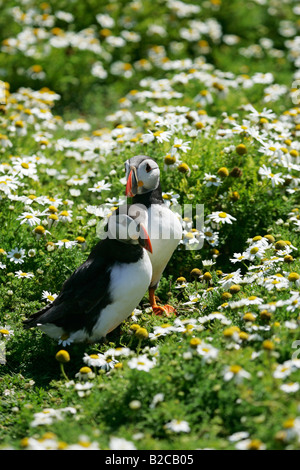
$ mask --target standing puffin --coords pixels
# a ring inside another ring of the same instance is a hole
[[[154,313],[158,315],[176,313],[175,308],[169,305],[158,306],[155,297],[155,291],[165,268],[182,237],[182,226],[177,216],[169,208],[165,203],[162,196],[162,192],[160,184],[160,171],[157,163],[152,158],[143,155],[139,155],[131,158],[125,162],[126,179],[127,181],[125,193],[127,197],[133,197],[132,204],[140,204],[146,207],[148,214],[148,224],[147,228],[153,249],[153,254],[149,255],[152,265],[153,272],[151,282],[149,286],[149,300]]]
[[[107,237],[97,243],[87,259],[65,282],[58,297],[51,303],[24,321],[24,328],[38,327],[50,337],[58,340],[67,338],[71,342],[84,342],[93,343],[98,341],[122,323],[132,312],[147,291],[152,275],[152,267],[147,251],[152,252],[151,242],[144,225],[126,214],[119,214],[110,216],[107,227]]]

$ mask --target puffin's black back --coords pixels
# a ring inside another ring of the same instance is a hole
[[[28,319],[24,321],[24,328],[27,329],[41,324],[50,323],[62,328],[67,334],[85,327],[89,333],[92,329],[99,316],[100,311],[112,302],[109,291],[110,277],[111,268],[117,263],[130,263],[138,261],[143,255],[143,248],[138,245],[128,244],[108,238],[98,242],[85,262],[75,270],[73,274],[67,279],[63,285],[60,293],[56,299],[49,305],[34,314]]]

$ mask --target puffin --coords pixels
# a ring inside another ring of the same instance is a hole
[[[32,315],[23,322],[23,328],[28,329],[36,326],[50,337],[59,341],[64,340],[71,343],[87,343],[91,344],[106,340],[106,335],[112,331],[128,318],[147,292],[148,287],[152,277],[152,267],[148,254],[152,252],[151,240],[141,219],[146,219],[146,213],[136,218],[131,217],[128,212],[109,216],[105,237],[97,243],[84,263],[80,265],[64,283],[58,296],[53,302]]]
[[[150,304],[154,314],[169,316],[177,313],[175,308],[168,304],[162,306],[157,304],[155,294],[158,285],[164,271],[170,259],[182,238],[182,225],[176,214],[170,210],[163,199],[160,181],[160,170],[156,161],[149,156],[141,155],[137,155],[125,161],[126,183],[125,195],[132,198],[132,205],[136,204],[140,205],[146,209],[148,214],[148,224],[146,228],[152,243],[153,253],[149,255],[152,265],[152,278],[148,288]]]

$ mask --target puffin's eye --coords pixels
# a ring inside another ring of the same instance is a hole
[[[146,172],[148,173],[152,170],[151,166],[147,163],[146,168]]]

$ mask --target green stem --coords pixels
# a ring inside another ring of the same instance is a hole
[[[65,379],[65,380],[69,381],[69,380],[65,372],[63,363],[60,363],[60,367],[61,371],[62,374]]]

